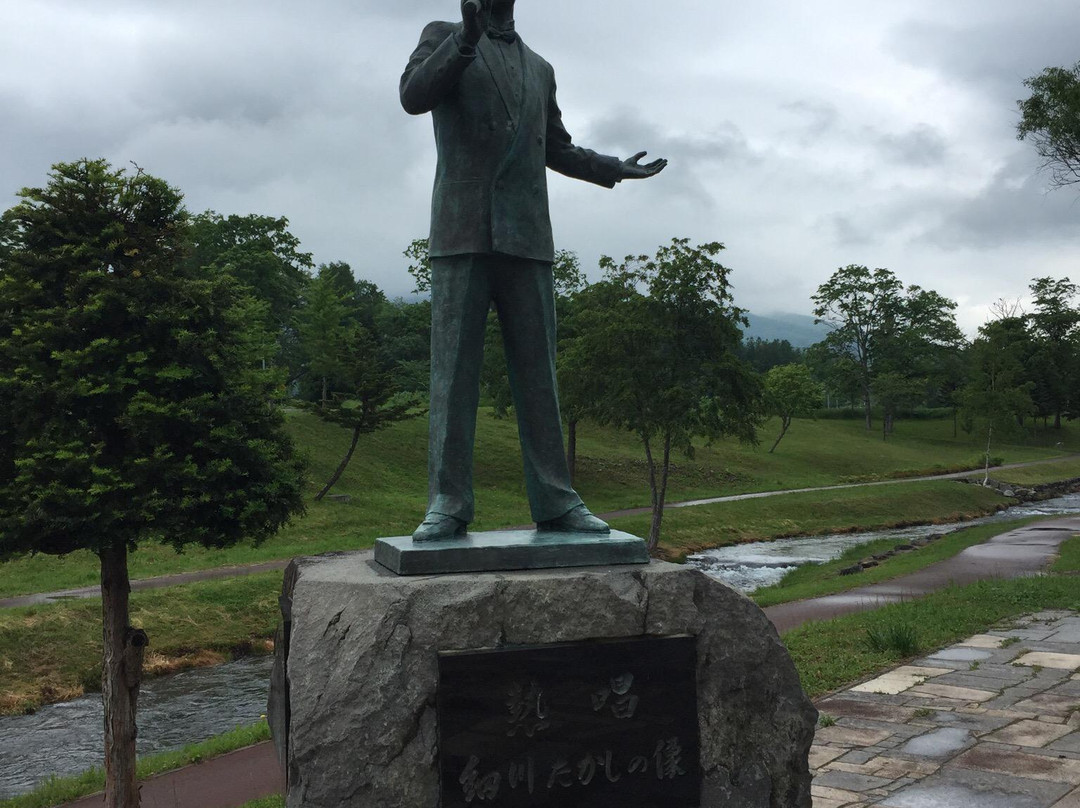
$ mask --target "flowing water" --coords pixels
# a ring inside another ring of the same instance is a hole
[[[257,721],[265,712],[272,656],[246,658],[225,664],[147,680],[141,686],[138,708],[138,751],[140,755],[173,750]],[[0,718],[0,800],[31,790],[37,783],[51,775],[73,775],[103,764],[103,709],[99,693],[45,707],[30,715]]]
[[[1053,499],[1017,505],[990,516],[963,523],[946,525],[930,525],[848,534],[838,534],[750,543],[715,549],[691,556],[686,560],[692,565],[745,593],[779,582],[787,572],[805,564],[826,562],[839,556],[849,548],[880,539],[892,539],[898,543],[935,533],[943,533],[958,527],[1003,521],[1038,515],[1059,515],[1080,513],[1080,494],[1070,494]]]

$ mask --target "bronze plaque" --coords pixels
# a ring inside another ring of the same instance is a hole
[[[700,784],[695,637],[675,637],[619,641],[598,641],[490,651],[441,653],[439,659],[438,719],[441,778],[441,808],[547,806],[571,808],[698,808]]]

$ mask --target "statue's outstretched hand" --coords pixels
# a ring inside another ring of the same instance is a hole
[[[483,27],[481,17],[482,4],[480,0],[462,0],[461,7],[463,26],[462,38],[467,46],[474,47],[478,44],[483,33]]]
[[[647,152],[642,151],[627,159],[622,162],[620,179],[642,179],[651,177],[659,173],[667,166],[668,162],[666,159],[658,159],[644,165],[640,165],[639,161],[646,156]]]

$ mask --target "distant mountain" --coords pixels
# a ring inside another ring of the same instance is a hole
[[[766,341],[777,340],[787,340],[793,347],[804,348],[822,340],[830,329],[824,324],[815,325],[813,316],[790,313],[773,313],[767,316],[748,313],[749,326],[744,333],[744,339],[759,338]]]

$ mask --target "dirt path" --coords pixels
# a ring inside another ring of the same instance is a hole
[[[980,473],[975,470],[935,475],[894,479],[862,483],[852,483],[827,486],[749,493],[671,503],[665,505],[665,510],[763,498],[793,494],[901,484],[913,482],[958,479]],[[248,575],[284,569],[291,559],[281,559],[255,564],[213,568],[131,581],[132,591],[162,588],[188,583]],[[83,588],[0,598],[0,609],[39,605],[66,600],[100,597],[100,589],[97,585]],[[1080,458],[1080,453],[1063,457],[1009,464],[991,467],[990,472],[1041,465]],[[604,520],[652,513],[648,506],[598,514]]]

